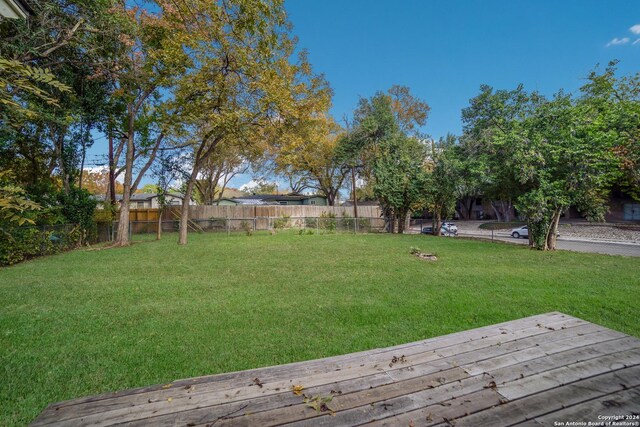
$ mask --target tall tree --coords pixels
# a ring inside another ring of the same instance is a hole
[[[503,181],[504,188],[514,191],[511,195],[519,212],[527,218],[530,245],[541,250],[555,249],[558,223],[561,215],[569,206],[575,206],[591,220],[603,219],[609,188],[617,177],[619,161],[614,152],[619,140],[616,134],[602,127],[602,111],[594,106],[590,99],[576,100],[560,91],[551,101],[535,93],[527,94],[521,86],[513,91],[494,91],[489,87],[483,86],[480,95],[471,101],[471,106],[464,110],[465,132],[478,141],[482,141],[482,150],[490,160],[488,164],[499,165],[501,172],[494,175],[496,183]]]
[[[248,151],[260,147],[265,152],[267,144],[286,141],[286,136],[297,122],[326,107],[329,91],[323,78],[313,75],[305,54],[300,55],[296,64],[289,62],[295,47],[281,0],[250,2],[238,0],[219,3],[193,0],[191,10],[184,14],[194,13],[201,17],[198,21],[210,24],[200,35],[207,41],[192,47],[191,53],[197,66],[181,82],[176,93],[175,106],[184,124],[197,136],[192,146],[193,164],[185,187],[185,197],[191,197],[199,173],[205,164],[214,154],[217,147],[222,144],[242,142]],[[184,205],[181,213],[179,244],[186,244],[189,209]]]
[[[442,220],[446,219],[453,215],[457,201],[460,197],[461,169],[461,161],[457,153],[456,138],[449,134],[446,138],[441,138],[437,143],[432,141],[425,167],[427,175],[422,188],[426,206],[433,215],[433,231],[434,235],[440,235]]]
[[[242,174],[248,171],[250,166],[250,160],[246,158],[246,154],[241,152],[243,148],[236,144],[221,144],[216,147],[208,159],[204,161],[200,171],[200,175],[195,179],[195,199],[198,203],[206,205],[212,205],[217,203],[221,198],[230,180],[238,174]]]
[[[392,233],[396,231],[400,234],[404,233],[405,221],[411,211],[420,207],[424,204],[423,193],[426,177],[423,167],[425,160],[425,147],[418,139],[406,136],[402,133],[398,133],[390,138],[381,141],[379,153],[375,160],[373,171],[374,180],[373,191],[383,207],[388,211],[389,223],[389,228]]]
[[[121,35],[122,44],[128,48],[118,59],[119,62],[112,77],[116,89],[114,95],[120,98],[126,106],[124,121],[120,130],[121,137],[120,141],[123,145],[124,165],[123,195],[120,207],[117,236],[113,246],[124,246],[129,244],[129,206],[131,194],[134,193],[142,178],[153,162],[160,146],[168,133],[172,131],[172,120],[166,106],[168,100],[171,99],[176,82],[193,63],[190,51],[203,41],[201,34],[193,30],[194,22],[184,20],[182,12],[171,4],[160,0],[156,5],[157,10],[135,6],[131,7],[126,3],[121,4],[114,10],[127,20],[126,32]],[[141,164],[136,177],[134,179],[134,166],[137,162]]]
[[[278,146],[275,154],[276,172],[300,179],[306,188],[314,189],[326,197],[329,205],[334,206],[336,202],[341,188],[349,171],[340,160],[337,154],[338,143],[341,136],[341,128],[329,117],[318,115],[307,120],[303,129],[296,129],[295,136],[300,140],[293,144],[286,144]]]

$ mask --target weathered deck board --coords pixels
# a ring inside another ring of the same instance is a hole
[[[170,383],[83,398],[52,404],[34,421],[32,425],[193,425],[247,425],[348,426],[369,423],[375,425],[434,425],[452,422],[458,425],[496,425],[496,420],[509,420],[508,424],[524,423],[553,424],[554,415],[578,417],[589,401],[602,407],[619,401],[622,412],[636,410],[634,398],[640,391],[640,340],[612,330],[560,313],[549,313],[407,344],[304,362],[176,381]],[[325,410],[318,411],[310,406],[314,396],[329,398]],[[304,396],[293,394],[292,385],[304,385]],[[584,421],[597,421],[589,411]]]

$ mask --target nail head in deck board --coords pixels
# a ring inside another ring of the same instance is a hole
[[[617,380],[622,373],[631,376],[629,388],[639,382],[640,340],[560,313],[554,312],[406,344],[310,361],[175,381],[170,383],[81,398],[49,405],[32,425],[110,425],[119,423],[166,425],[226,424],[278,424],[289,421],[301,425],[351,425],[374,421],[378,424],[405,421],[434,407],[446,419],[472,417],[503,412],[528,419],[526,402],[530,402],[535,423],[545,421],[535,409],[544,395],[561,396],[571,390],[571,397],[580,396],[580,387],[572,386],[573,382]],[[303,402],[304,397],[294,395],[289,388],[294,383],[303,385],[308,396],[334,395],[335,416],[318,412]],[[605,389],[621,399],[637,396],[612,386]],[[445,419],[427,421],[414,419],[414,425],[437,424]],[[263,387],[256,386],[254,378],[259,378]]]

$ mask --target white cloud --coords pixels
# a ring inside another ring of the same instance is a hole
[[[629,28],[629,29],[633,34],[637,34],[640,35],[640,24],[636,24]]]
[[[635,40],[632,44],[635,45],[640,43],[640,38],[639,38]]]
[[[629,38],[625,37],[623,38],[616,38],[612,39],[609,43],[606,44],[606,47],[609,47],[615,45],[621,45],[625,44],[629,42]]]
[[[241,191],[247,191],[256,187],[260,185],[264,185],[277,184],[277,182],[271,182],[264,180],[260,179],[256,180],[252,179],[245,184],[241,185],[238,189]]]

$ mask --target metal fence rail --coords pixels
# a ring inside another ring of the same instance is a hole
[[[295,218],[283,217],[218,218],[200,219],[188,219],[188,231],[200,233],[216,232],[221,233],[232,233],[243,232],[249,234],[260,231],[277,232],[281,230],[294,230],[300,233],[313,234],[348,233],[362,233],[381,232],[384,228],[384,220],[380,218],[363,218],[323,216],[319,217],[299,217]],[[148,234],[157,233],[159,226],[163,232],[179,232],[180,220],[173,220],[153,221],[130,221],[130,234]],[[117,220],[111,227],[112,233],[111,238],[115,240],[117,229]]]

